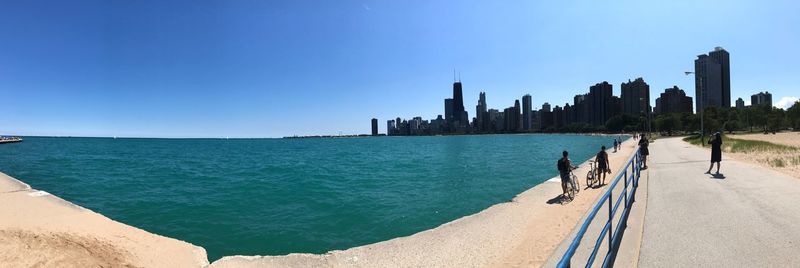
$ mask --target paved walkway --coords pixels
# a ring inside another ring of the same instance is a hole
[[[643,236],[638,263],[640,267],[800,267],[800,179],[790,177],[774,171],[723,157],[721,175],[715,176],[704,174],[709,165],[710,151],[690,145],[678,138],[658,139],[650,147],[651,157],[649,165],[649,188]]]

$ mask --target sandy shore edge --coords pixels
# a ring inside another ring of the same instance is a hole
[[[0,266],[19,267],[203,267],[209,264],[205,249],[186,242],[154,234],[116,221],[45,192],[34,189],[27,184],[0,172],[0,216]]]

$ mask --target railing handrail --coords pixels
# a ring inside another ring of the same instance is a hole
[[[575,253],[589,226],[593,221],[596,215],[609,198],[610,199],[612,195],[612,191],[616,186],[622,177],[628,174],[625,171],[637,162],[636,160],[639,155],[639,146],[636,146],[634,153],[626,162],[623,169],[621,170],[607,190],[598,200],[597,204],[593,208],[582,225],[575,237],[560,261],[558,262],[557,267],[562,268],[570,267],[569,266],[571,259]],[[625,187],[618,198],[622,198],[627,192],[627,188],[631,185],[626,183]],[[601,240],[606,235],[607,231],[602,231],[597,240]],[[631,178],[638,176],[637,168],[634,166],[634,171],[631,175]],[[609,216],[610,220],[616,213],[616,207]],[[602,229],[605,230],[607,227],[610,231],[612,227],[608,225]],[[593,260],[595,253],[589,258]]]

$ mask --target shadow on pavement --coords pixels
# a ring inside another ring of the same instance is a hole
[[[716,179],[724,179],[726,178],[723,173],[715,173],[710,175],[713,177],[711,178]]]
[[[571,202],[572,201],[568,198],[562,195],[559,195],[546,201],[547,204],[557,204],[562,205],[562,204]]]

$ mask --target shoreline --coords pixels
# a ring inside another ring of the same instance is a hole
[[[0,203],[4,204],[0,209],[0,251],[0,263],[14,267],[29,267],[33,266],[60,267],[202,267],[209,265],[205,249],[186,242],[163,236],[121,223],[43,191],[33,189],[27,184],[0,172]]]
[[[557,178],[545,181],[518,194],[511,201],[496,204],[474,214],[464,216],[436,227],[407,236],[341,250],[335,250],[320,254],[297,253],[275,256],[227,256],[213,262],[210,267],[247,267],[324,266],[328,267],[351,266],[450,266],[542,266],[561,242],[567,237],[606,188],[582,189],[574,201],[565,204],[551,203],[561,192]],[[45,253],[39,252],[39,258],[69,260],[69,251],[41,241],[32,241],[30,235],[50,237],[44,240],[63,241],[100,241],[99,247],[110,249],[106,252],[93,252],[101,255],[100,262],[88,264],[126,264],[152,266],[165,266],[164,261],[172,261],[167,265],[202,267],[210,266],[204,248],[185,242],[151,233],[113,220],[44,192],[33,189],[25,183],[0,173],[0,201],[10,204],[9,208],[0,209],[0,214],[19,216],[0,219],[0,240],[24,244],[0,247],[0,251],[17,259],[36,258],[22,248],[31,244],[46,248]],[[618,171],[618,166],[631,155],[635,142],[627,136],[620,153],[609,153],[612,171]],[[27,214],[47,215],[69,210],[72,215],[64,224],[55,225],[42,217],[38,218]],[[589,170],[586,159],[574,173],[584,184],[583,175]],[[165,247],[171,249],[169,260],[164,260],[163,255]],[[95,229],[114,229],[113,234]],[[611,180],[617,174],[610,174],[606,182]],[[89,222],[92,228],[80,227]],[[22,212],[28,210],[37,211],[33,213]],[[0,257],[0,262],[10,262]]]
[[[579,225],[580,221],[607,188],[585,189],[585,179],[581,174],[588,172],[588,158],[574,172],[581,182],[581,191],[573,201],[563,205],[553,202],[561,192],[560,183],[549,179],[518,194],[511,201],[495,204],[481,211],[411,235],[342,250],[334,250],[320,254],[298,253],[270,256],[227,256],[213,262],[209,267],[484,267],[531,266],[538,267],[544,265],[562,242]],[[629,138],[624,141],[622,150],[617,153],[609,153],[613,173],[606,178],[607,184],[612,180],[626,160],[631,156],[637,144]]]

